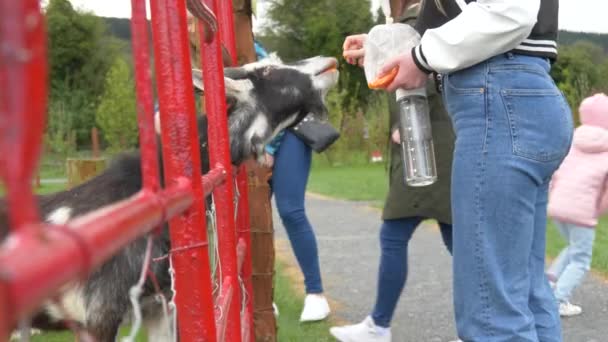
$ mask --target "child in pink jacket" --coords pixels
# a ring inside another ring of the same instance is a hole
[[[595,227],[598,223],[598,219],[608,208],[608,95],[598,94],[584,100],[579,109],[582,124],[575,130],[571,150],[553,177],[549,195],[548,214],[553,220],[568,244],[548,270],[548,277],[554,287],[554,292],[560,306],[560,315],[565,316],[579,315],[582,311],[581,307],[570,303],[570,298],[573,291],[582,281],[591,264],[593,244],[595,236]]]

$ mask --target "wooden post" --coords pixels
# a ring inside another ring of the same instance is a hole
[[[99,149],[99,144],[98,131],[96,127],[93,127],[91,131],[92,150],[92,154],[93,158],[99,158],[100,154]]]
[[[68,158],[66,161],[67,178],[68,182],[68,188],[71,188],[80,184],[100,173],[100,172],[104,170],[106,164],[106,160],[102,158]]]
[[[271,205],[270,200],[270,191],[268,183],[271,174],[270,170],[252,161],[246,164],[248,179],[250,220],[252,239],[252,273],[255,341],[276,341],[277,326],[272,306],[273,300],[273,281],[275,256]],[[237,58],[238,64],[253,62],[257,59],[253,43],[252,20],[252,0],[233,0],[233,9],[237,50]]]
[[[269,169],[262,167],[252,161],[247,163],[249,190],[250,217],[252,240],[252,272],[254,315],[254,322],[256,341],[273,342],[277,340],[276,334],[277,327],[272,305],[274,296],[274,285],[273,281],[275,260],[274,235],[270,197],[270,191],[268,183],[271,174]]]

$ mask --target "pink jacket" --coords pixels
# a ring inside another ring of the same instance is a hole
[[[553,177],[549,196],[548,215],[553,218],[562,221],[588,227],[595,227],[598,222],[598,217],[608,210],[608,96],[599,94],[584,100],[579,109],[582,125],[575,130],[572,147],[562,164]]]

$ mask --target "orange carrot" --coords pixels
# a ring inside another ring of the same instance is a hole
[[[377,78],[372,82],[367,84],[370,89],[383,89],[387,87],[394,79],[396,76],[398,71],[398,67],[394,67],[396,68],[391,69],[388,73],[381,77]]]

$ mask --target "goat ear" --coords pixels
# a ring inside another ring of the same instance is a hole
[[[232,102],[241,101],[246,101],[250,100],[250,91],[252,90],[253,86],[252,82],[248,79],[236,80],[226,77],[225,78],[225,89],[226,99],[229,104],[231,100],[235,100]]]
[[[232,106],[236,101],[237,99],[242,97],[242,94],[246,94],[252,87],[251,82],[247,79],[234,79],[230,77],[224,77],[225,88],[225,92],[226,100],[228,107]],[[193,86],[195,90],[198,94],[204,94],[205,92],[204,88],[203,75],[202,71],[199,69],[192,69],[192,74]],[[229,68],[232,69],[239,69],[237,68]]]
[[[228,96],[236,96],[236,95],[246,91],[250,90],[251,86],[251,82],[248,80],[235,80],[231,78],[227,77],[224,77],[225,89],[227,97]]]
[[[234,80],[244,79],[248,77],[250,73],[243,67],[227,67],[225,68],[224,69],[224,74],[225,76]]]

